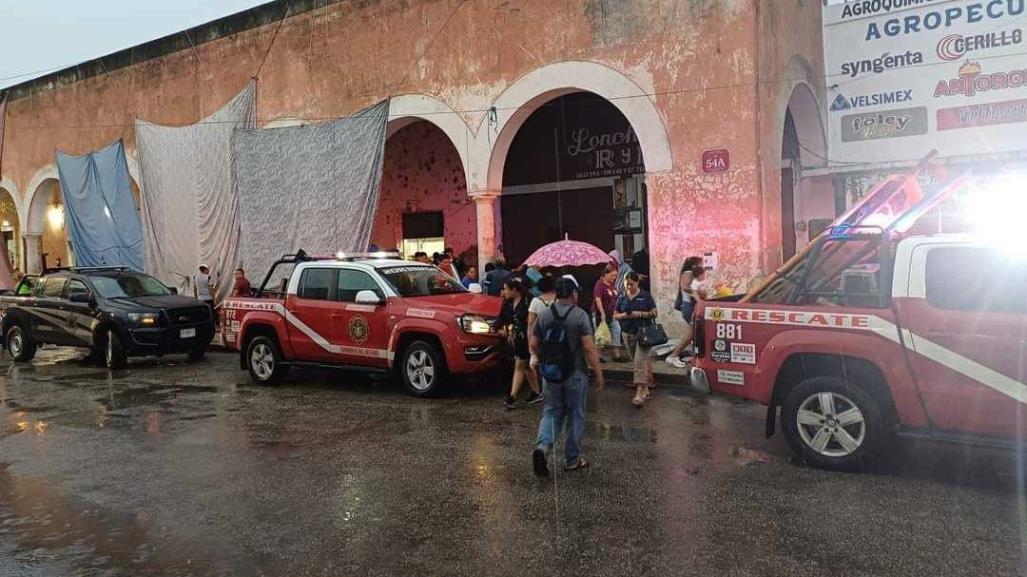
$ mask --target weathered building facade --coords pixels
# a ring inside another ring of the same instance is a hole
[[[609,231],[606,249],[649,250],[655,291],[662,308],[670,308],[679,264],[688,254],[714,252],[718,255],[713,281],[738,288],[781,263],[791,216],[782,204],[782,189],[794,183],[796,166],[816,166],[825,155],[822,117],[824,88],[819,0],[298,0],[275,2],[8,89],[0,184],[16,209],[17,259],[28,271],[40,268],[43,254],[69,262],[61,236],[54,150],[80,154],[124,138],[133,176],[139,180],[132,123],[136,117],[166,125],[191,124],[210,114],[257,77],[257,120],[263,127],[322,121],[347,115],[384,98],[392,98],[381,203],[372,241],[383,247],[402,247],[411,235],[490,255],[526,238],[516,236],[536,223],[520,216],[554,208],[561,216],[547,225],[547,235],[573,234],[585,222]],[[538,147],[551,147],[555,171],[541,182],[531,171],[539,163],[521,156]],[[405,218],[422,213],[438,214],[438,219]],[[532,125],[535,142],[519,132]],[[582,164],[568,173],[567,162]],[[555,125],[549,139],[545,122]]]

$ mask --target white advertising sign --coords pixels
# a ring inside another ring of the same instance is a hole
[[[1027,43],[1024,38],[1027,21],[1027,0],[855,0],[823,7],[823,24],[829,112],[829,155],[833,160],[849,162],[885,162],[917,159],[936,148],[942,157],[1027,150]]]

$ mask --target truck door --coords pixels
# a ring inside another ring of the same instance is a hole
[[[61,345],[70,345],[75,344],[67,328],[67,320],[64,313],[61,309],[63,290],[68,278],[62,277],[46,277],[41,286],[37,288],[35,306],[29,308],[27,312],[33,315],[33,322],[32,333],[37,342]]]
[[[325,267],[310,267],[302,270],[296,294],[287,296],[286,309],[292,318],[287,322],[290,341],[297,360],[316,362],[340,362],[340,357],[330,342],[331,334],[332,314],[336,312],[338,305],[331,300],[337,276],[337,269]]]
[[[910,276],[909,299],[897,299],[903,328],[908,329],[906,347],[913,349],[909,355],[929,417],[935,427],[965,433],[1004,437],[1023,436],[1027,429],[1026,353],[1027,319],[1027,263],[1009,259],[996,249],[980,246],[928,244],[914,248]]]
[[[362,270],[342,268],[338,270],[337,291],[335,297],[339,305],[333,312],[332,325],[332,340],[342,347],[344,360],[348,364],[367,366],[386,367],[388,363],[387,354],[388,344],[387,323],[388,307],[386,303],[384,290],[372,275]],[[355,303],[356,295],[365,290],[374,292],[381,302],[377,305]]]
[[[95,320],[94,307],[90,302],[72,302],[72,295],[84,295],[87,299],[91,294],[91,290],[79,279],[69,279],[65,287],[61,307],[68,334],[77,346],[93,346],[92,331],[93,321]]]

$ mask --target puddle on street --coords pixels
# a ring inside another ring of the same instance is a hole
[[[112,512],[67,498],[47,482],[39,479],[22,478],[10,473],[7,465],[0,464],[0,526],[5,527],[0,536],[4,548],[10,550],[13,562],[26,572],[46,568],[49,563],[59,563],[60,568],[70,568],[75,574],[102,575],[206,576],[227,575],[232,571],[206,559],[213,557],[202,546],[183,543],[168,537],[147,512],[132,514]]]

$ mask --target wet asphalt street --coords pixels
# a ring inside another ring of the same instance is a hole
[[[762,439],[763,407],[663,388],[643,411],[629,407],[631,392],[614,384],[591,397],[585,447],[594,467],[541,482],[531,475],[530,454],[540,407],[501,410],[502,382],[459,385],[449,397],[426,401],[408,397],[399,386],[344,372],[295,374],[277,389],[250,385],[235,356],[214,353],[204,362],[188,364],[182,359],[136,360],[118,376],[84,364],[66,350],[47,350],[30,365],[0,364],[0,575],[34,576],[549,575],[620,576],[653,575],[1007,576],[1023,574],[1025,520],[1013,454],[904,440],[891,457],[864,474],[826,473],[791,462],[781,437]]]

